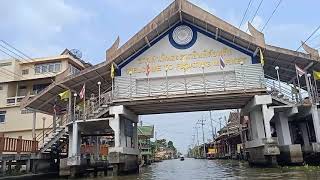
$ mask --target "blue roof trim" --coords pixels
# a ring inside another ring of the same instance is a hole
[[[215,33],[210,33],[203,30],[195,26],[190,23],[186,22],[180,22],[182,23],[178,23],[170,29],[152,41],[150,42],[150,46],[146,46],[139,50],[139,51],[119,65],[119,67],[117,70],[117,74],[115,75],[121,76],[121,69],[131,62],[132,61],[159,41],[164,37],[168,35],[168,34],[172,34],[173,30],[178,26],[182,25],[186,25],[190,27],[196,35],[197,32],[199,32],[213,39],[226,45],[243,53],[251,57],[253,65],[254,64],[260,63],[260,61],[257,56],[254,57],[253,55],[254,53],[250,51],[245,48],[239,46],[229,41],[222,38],[215,39]],[[184,46],[189,46],[191,47],[195,42],[193,43],[189,42],[191,43],[188,44]],[[194,40],[192,40],[196,41],[197,37],[192,39]],[[170,43],[175,47],[171,42],[169,37],[169,39]]]

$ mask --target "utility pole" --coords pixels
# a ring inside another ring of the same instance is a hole
[[[201,154],[199,152],[199,140],[198,129],[197,124],[194,128],[196,129],[196,133],[197,143],[197,155]]]
[[[215,137],[214,132],[213,122],[211,113],[211,109],[209,112],[211,125],[212,139],[213,141]]]
[[[203,143],[203,156],[205,159],[206,155],[205,142],[204,133],[204,129],[203,128],[205,120],[203,117],[201,120],[199,120],[197,124],[200,124],[202,128]]]

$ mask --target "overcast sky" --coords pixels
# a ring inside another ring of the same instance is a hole
[[[124,0],[102,0],[98,1],[60,0],[49,1],[23,0],[2,0],[0,4],[0,37],[13,45],[31,57],[37,57],[55,55],[61,53],[64,48],[75,48],[82,51],[84,59],[94,64],[101,62],[105,59],[105,50],[113,43],[117,36],[120,36],[122,45],[167,6],[173,1],[171,0],[136,0],[132,1]],[[320,1],[316,0],[309,0],[305,1],[297,0],[282,0],[282,2],[267,26],[264,30],[266,40],[268,44],[279,46],[295,50],[300,46],[300,41],[306,39],[319,24],[319,13]],[[192,140],[193,127],[198,119],[202,118],[202,115],[209,113],[186,113],[184,114],[172,114],[157,116],[148,116],[142,117],[143,121],[149,124],[155,124],[160,137],[172,139],[180,150],[185,151]],[[228,22],[238,27],[248,4],[249,0],[192,0],[192,2]],[[254,27],[261,29],[267,21],[279,0],[265,0],[253,21]],[[251,21],[256,10],[261,0],[252,0],[252,3],[244,22]],[[308,43],[313,47],[320,48],[320,34],[319,31]],[[246,22],[240,29],[247,30]],[[0,58],[8,58],[8,57],[0,53]],[[207,126],[204,131],[210,131]],[[222,115],[221,113],[214,117]]]

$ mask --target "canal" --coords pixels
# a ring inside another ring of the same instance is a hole
[[[163,180],[177,180],[218,179],[288,179],[320,179],[320,167],[312,166],[289,167],[269,168],[253,168],[249,167],[247,162],[243,162],[232,160],[214,160],[192,159],[187,159],[184,161],[180,161],[179,159],[173,160],[168,160],[150,165],[150,166],[142,168],[140,174],[136,175],[131,175],[115,177],[102,177],[92,178],[92,180]]]

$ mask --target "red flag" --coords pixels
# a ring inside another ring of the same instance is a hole
[[[83,99],[85,95],[85,83],[82,88],[82,89],[79,94],[81,100],[82,99]]]
[[[151,71],[151,69],[149,63],[147,63],[146,72],[146,74],[148,77]]]

